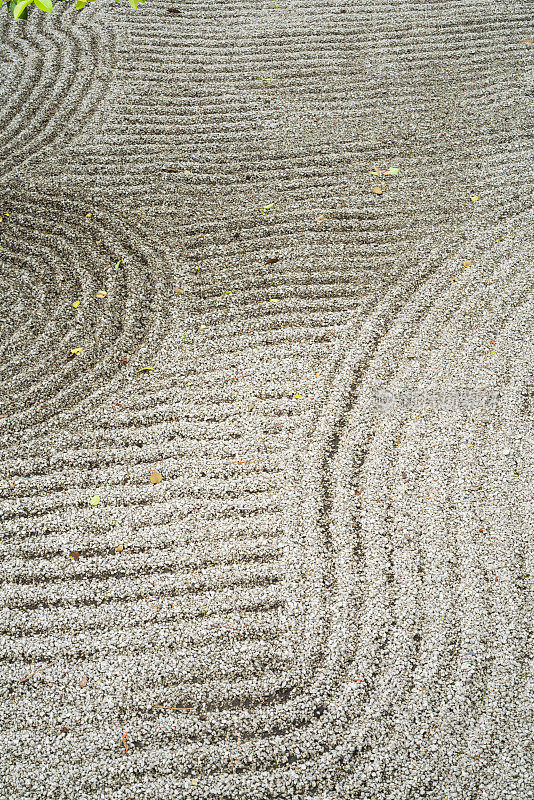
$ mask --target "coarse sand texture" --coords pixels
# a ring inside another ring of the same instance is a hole
[[[0,575],[0,799],[24,800],[534,800],[534,380],[534,8],[531,2],[344,0],[148,0],[135,11],[125,1],[97,0],[79,13],[59,0],[51,15],[32,8],[27,23],[0,9]]]

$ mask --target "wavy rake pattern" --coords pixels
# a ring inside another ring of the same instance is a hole
[[[5,202],[2,224],[2,282],[3,326],[0,356],[2,363],[2,413],[8,427],[33,427],[57,413],[80,413],[79,404],[89,397],[94,398],[103,387],[106,391],[116,375],[133,369],[142,359],[164,324],[168,299],[172,292],[172,270],[165,248],[158,243],[151,243],[147,231],[122,215],[83,201],[29,189],[11,192]],[[73,358],[70,351],[78,348],[84,351]],[[103,290],[107,295],[101,299],[96,294]]]
[[[0,56],[5,77],[0,88],[0,151],[1,177],[5,179],[16,174],[27,162],[41,164],[53,154],[58,154],[79,134],[95,124],[98,119],[116,61],[114,32],[107,19],[107,13],[90,7],[82,14],[76,13],[70,5],[58,3],[52,16],[34,13],[27,23],[16,22],[7,13],[3,13],[0,23]]]
[[[132,121],[147,127],[129,130],[108,110],[109,145],[89,147],[69,172],[83,185],[103,187],[91,219],[80,200],[14,196],[2,259],[9,278],[3,296],[12,322],[5,337],[9,379],[0,514],[8,536],[1,545],[5,601],[0,667],[9,698],[0,735],[7,789],[56,797],[169,798],[411,798],[529,796],[527,707],[531,706],[528,602],[532,521],[527,484],[532,454],[528,401],[532,359],[522,343],[533,331],[530,219],[523,175],[506,174],[513,153],[530,153],[528,120],[512,114],[513,132],[503,137],[497,112],[477,134],[442,126],[440,110],[450,97],[435,73],[433,58],[453,58],[453,37],[476,49],[485,71],[497,28],[523,63],[517,30],[526,20],[520,8],[505,17],[481,3],[475,23],[469,6],[430,6],[420,16],[420,39],[401,37],[417,7],[377,5],[341,16],[325,5],[294,7],[294,30],[283,34],[253,5],[232,29],[221,24],[231,11],[189,4],[185,20],[162,27],[159,7],[131,17],[126,39],[147,64],[136,72],[125,48],[120,63]],[[307,126],[319,101],[342,120],[346,107],[359,119],[328,144],[324,127],[298,144],[299,126],[246,141],[251,119],[262,130],[301,101]],[[248,78],[272,69],[274,51],[292,81],[285,112],[266,109]],[[385,129],[371,136],[366,103],[381,108],[384,87],[399,90],[403,84],[404,125],[412,114],[420,123],[415,141],[379,109]],[[447,406],[447,394],[497,387],[506,387],[498,406],[464,412]],[[146,206],[148,212],[129,237],[129,221],[108,210],[109,191]],[[403,171],[380,198],[372,196],[369,168],[396,158]],[[472,61],[455,80],[478,109],[488,92]],[[53,366],[81,335],[101,348],[87,361]],[[374,45],[387,68],[374,86],[352,64],[372,57]],[[189,83],[170,85],[168,66],[178,44]],[[180,152],[195,161],[193,177],[163,174]],[[281,187],[278,205],[268,219],[257,210],[274,186]],[[157,369],[144,376],[124,367],[146,355]],[[501,81],[512,104],[522,93],[505,67]],[[231,71],[210,67],[213,53],[231,54]],[[109,291],[106,318],[94,295],[104,280]],[[186,129],[172,145],[170,129],[178,109]],[[377,405],[377,392],[388,390],[397,401],[386,412]],[[160,280],[153,273],[171,252],[176,262]],[[192,113],[200,93],[207,108],[204,119]],[[418,88],[415,105],[409,99],[407,70]],[[23,228],[24,214],[37,216],[36,232]],[[332,49],[314,55],[309,36]],[[85,299],[76,315],[69,302],[76,293]],[[113,265],[121,256],[129,270],[115,276]],[[483,198],[478,207],[469,202],[473,185]],[[165,477],[154,486],[148,478],[155,468]],[[406,67],[390,76],[387,70],[404,58]],[[103,500],[95,510],[87,502],[97,492]],[[247,28],[248,50],[236,56]],[[50,395],[48,411],[36,403]]]

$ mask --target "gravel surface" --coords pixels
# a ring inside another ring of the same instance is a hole
[[[77,14],[59,2],[52,16],[34,12],[26,25],[0,13],[0,314],[1,476],[0,797],[42,800],[274,800],[528,800],[534,797],[533,581],[534,361],[533,103],[534,39],[531,2],[466,2],[180,2],[149,0],[137,10],[101,0]]]

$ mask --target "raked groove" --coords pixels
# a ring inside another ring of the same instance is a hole
[[[2,269],[0,544],[3,603],[1,614],[0,797],[52,799],[177,800],[188,798],[339,800],[520,800],[534,796],[532,650],[533,509],[532,348],[533,321],[532,214],[531,17],[526,3],[365,3],[355,8],[321,1],[286,5],[187,2],[169,15],[166,2],[150,0],[134,13],[121,3],[31,24],[27,44],[4,22],[1,47],[15,60],[35,46],[42,66],[26,76],[2,120],[3,143],[15,156],[2,180],[0,257]],[[46,120],[46,80],[55,85],[56,120]],[[63,124],[72,112],[79,124],[66,152]],[[90,57],[93,70],[79,75],[81,61]],[[394,177],[370,171],[397,165]]]

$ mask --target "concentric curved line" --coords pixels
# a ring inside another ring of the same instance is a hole
[[[97,10],[89,8],[80,14],[65,4],[59,3],[50,19],[44,14],[35,13],[23,27],[4,13],[0,22],[0,44],[6,64],[13,63],[11,78],[3,82],[0,98],[0,160],[2,164],[1,179],[7,179],[29,160],[50,158],[51,152],[58,153],[77,135],[85,130],[89,122],[101,109],[115,63],[115,40],[113,28]]]

